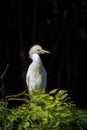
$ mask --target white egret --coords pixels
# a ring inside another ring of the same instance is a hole
[[[39,45],[35,45],[30,49],[29,54],[29,56],[32,60],[32,62],[29,67],[27,71],[26,78],[26,83],[28,88],[28,92],[30,93],[35,89],[39,89],[46,88],[47,78],[47,74],[45,69],[40,58],[39,54],[50,53],[49,51],[43,50],[41,46]]]

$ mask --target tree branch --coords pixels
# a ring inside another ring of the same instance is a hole
[[[9,98],[8,97],[7,101],[22,101],[28,103],[30,102],[30,100],[23,98],[11,98],[13,97]]]
[[[15,98],[25,95],[26,89],[24,92],[14,95],[10,95],[5,97],[6,100],[8,100],[8,98]]]

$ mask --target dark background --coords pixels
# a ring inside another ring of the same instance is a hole
[[[8,63],[9,65],[8,69],[4,77],[5,92],[5,96],[8,95],[16,94],[20,93],[26,89],[27,89],[25,81],[26,72],[29,65],[31,61],[28,57],[28,51],[32,45],[36,44],[40,44],[43,48],[48,50],[52,53],[41,56],[44,65],[47,71],[48,75],[48,89],[49,91],[55,88],[64,89],[68,90],[73,100],[77,105],[79,107],[83,108],[87,108],[87,91],[86,70],[87,66],[86,61],[86,55],[87,33],[87,4],[86,0],[30,0],[32,1],[26,0],[21,0],[17,1],[13,0],[4,1],[4,0],[0,2],[0,59],[0,77]],[[0,83],[0,88],[2,88],[2,83]]]

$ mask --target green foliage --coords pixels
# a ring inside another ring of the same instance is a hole
[[[9,109],[7,107],[7,102],[0,102],[0,130],[11,130],[15,129],[20,130],[86,130],[87,128],[87,110],[82,110],[76,107],[73,103],[69,97],[68,92],[64,90],[61,90],[57,92],[57,90],[54,90],[52,91],[48,94],[41,90],[35,90],[32,94],[28,95],[30,99],[30,102],[26,104],[24,104],[14,109],[15,108]]]

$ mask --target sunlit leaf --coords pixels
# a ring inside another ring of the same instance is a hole
[[[58,90],[59,89],[55,89],[51,91],[50,90],[49,94],[55,94]]]

